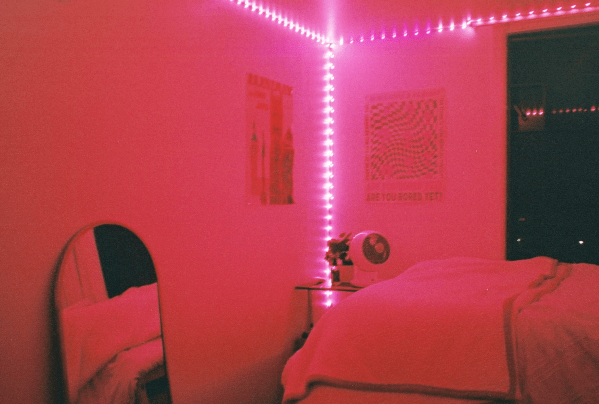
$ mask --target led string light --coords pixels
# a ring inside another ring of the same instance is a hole
[[[546,8],[538,10],[529,10],[527,13],[517,12],[511,15],[506,12],[499,17],[492,15],[486,18],[481,18],[473,19],[470,17],[464,19],[460,24],[452,20],[446,25],[441,20],[437,26],[433,26],[429,23],[422,28],[417,25],[410,29],[405,24],[403,29],[398,32],[397,28],[393,28],[389,33],[385,28],[379,33],[372,31],[370,34],[350,35],[348,40],[342,37],[338,40],[339,45],[369,42],[381,40],[389,40],[408,37],[410,36],[415,37],[421,34],[428,35],[432,33],[451,32],[460,29],[464,30],[471,27],[525,20],[528,19],[541,18],[571,14],[599,11],[599,7],[590,2],[586,2],[581,4],[573,4],[566,7]]]
[[[599,106],[593,105],[592,106],[584,108],[583,107],[573,108],[568,108],[552,109],[552,114],[564,114],[586,112],[599,112]],[[527,109],[527,116],[529,111]]]
[[[324,293],[325,297],[324,306],[328,308],[329,308],[333,305],[333,301],[332,296],[333,292],[331,291],[325,291]]]
[[[269,20],[326,46],[325,56],[324,97],[324,155],[325,159],[324,164],[324,184],[325,232],[325,250],[327,245],[326,242],[331,239],[332,223],[333,218],[332,214],[333,194],[333,125],[334,121],[333,116],[334,111],[333,106],[334,99],[333,94],[334,89],[333,82],[334,78],[333,73],[334,65],[332,59],[334,58],[333,45],[325,39],[325,37],[312,30],[306,28],[298,23],[284,17],[282,13],[278,13],[272,10],[259,5],[255,1],[245,0],[230,0],[230,2],[235,4],[259,15],[264,17]],[[333,303],[331,292],[325,292],[326,297],[323,304],[329,308]],[[328,266],[322,270],[322,276],[326,279],[330,280],[330,270]]]
[[[334,44],[323,36],[288,18],[283,15],[249,0],[228,0],[237,5],[299,34],[326,46],[325,61],[324,111],[325,119],[324,141],[325,151],[324,175],[325,229],[325,242],[331,240],[333,217],[333,127],[334,99],[333,94],[334,88],[333,83],[334,77],[333,72]],[[421,32],[426,35],[448,31],[452,32],[458,28],[465,29],[478,26],[569,14],[598,11],[599,7],[589,2],[580,7],[576,4],[566,7],[558,7],[551,10],[546,8],[539,11],[531,10],[527,13],[503,14],[499,19],[492,15],[485,19],[481,18],[474,20],[470,17],[457,24],[452,20],[446,26],[441,20],[437,26],[427,24],[422,31],[418,25],[410,30],[404,25],[403,30],[399,31],[394,27],[388,33],[385,28],[379,33],[372,31],[367,37],[363,34],[356,38],[352,34],[349,38],[349,43],[394,40],[400,37],[418,36]],[[556,109],[552,110],[552,114],[587,112],[594,112],[599,111],[598,106],[592,106],[588,108],[576,108]],[[322,306],[329,308],[333,306],[336,300],[333,291],[322,291],[323,299]],[[542,109],[530,109],[525,112],[527,116],[542,116],[546,112]],[[322,272],[324,279],[330,282],[330,269],[328,265]],[[340,37],[339,45],[344,45],[344,38]],[[578,244],[583,245],[584,241],[580,240]]]
[[[569,6],[560,6],[553,8],[545,8],[538,10],[530,10],[527,12],[518,12],[512,15],[507,14],[502,14],[500,18],[496,18],[495,16],[491,16],[485,19],[483,18],[479,18],[473,22],[473,26],[478,26],[524,20],[529,19],[541,18],[586,12],[591,12],[599,10],[599,7],[589,2],[585,2],[583,3],[573,4]]]
[[[324,133],[324,142],[325,150],[324,154],[325,160],[324,166],[325,170],[324,175],[325,182],[324,187],[324,201],[326,213],[325,216],[325,241],[329,241],[331,238],[333,215],[333,153],[333,133],[334,135],[333,125],[334,121],[333,116],[334,110],[333,106],[334,100],[333,91],[334,93],[334,87],[333,83],[334,79],[333,70],[334,68],[333,57],[334,59],[333,44],[328,44],[325,56],[325,63],[324,67],[325,73],[324,80],[325,84],[324,89],[325,94],[324,101],[325,128]],[[323,274],[325,279],[330,279],[330,269],[328,266],[324,269]],[[325,242],[325,253],[327,246]],[[326,302],[330,302],[329,298]]]
[[[333,82],[334,78],[333,71],[334,45],[323,36],[288,18],[283,15],[249,0],[228,0],[231,2],[299,34],[326,46],[325,63],[325,84],[324,113],[325,117],[324,144],[325,148],[324,197],[326,214],[325,215],[325,241],[331,240],[333,217],[333,126],[334,100],[333,93],[334,89]],[[421,32],[428,36],[432,33],[452,32],[459,28],[464,30],[470,27],[501,23],[584,12],[591,12],[599,10],[599,7],[589,2],[580,7],[576,4],[566,7],[558,7],[551,10],[546,8],[539,11],[531,10],[527,13],[503,14],[499,19],[492,15],[486,19],[480,18],[473,21],[470,17],[457,24],[452,20],[446,26],[441,20],[435,28],[428,23],[422,31],[418,25],[411,30],[404,26],[400,33],[394,26],[389,33],[384,29],[379,33],[373,31],[366,37],[363,33],[357,38],[351,35],[348,42],[352,44],[356,42],[373,42],[377,40],[394,40],[400,37],[418,36]],[[595,105],[588,108],[576,108],[556,109],[552,110],[552,114],[583,112],[594,112],[599,110]],[[334,301],[332,291],[323,291],[324,299],[322,305],[327,308],[333,307]],[[544,115],[544,109],[530,109],[525,112],[527,116]],[[322,272],[324,278],[330,282],[330,269],[328,265]],[[340,37],[339,45],[344,45],[344,38]],[[582,245],[584,241],[578,241]]]
[[[527,117],[534,116],[543,116],[544,114],[544,109],[540,108],[539,109],[535,108],[531,109],[527,109],[524,113]]]
[[[332,60],[334,56],[333,51],[333,44],[324,37],[313,30],[308,29],[300,24],[285,17],[282,13],[278,13],[268,8],[263,7],[254,1],[246,0],[228,0],[233,3],[269,20],[310,39],[314,40],[318,43],[325,45],[326,49],[324,70],[325,70],[324,82],[325,82],[324,90],[325,94],[324,99],[324,138],[325,156],[324,169],[324,186],[325,230],[325,250],[327,246],[327,241],[331,239],[332,223],[332,208],[333,196],[332,192],[333,186],[333,164],[332,160],[333,154],[333,105],[334,99],[333,94],[334,88],[333,83],[334,77],[332,71],[334,67]],[[323,305],[330,308],[333,304],[332,292],[326,290],[324,293],[325,299]],[[330,282],[330,268],[326,267],[322,272],[322,276]]]
[[[329,241],[332,237],[333,209],[333,126],[334,100],[333,93],[334,89],[333,82],[334,78],[333,71],[334,45],[323,36],[288,18],[282,14],[249,0],[229,0],[229,1],[281,26],[326,46],[325,63],[324,112],[325,120],[324,140],[325,152],[324,193],[325,207],[325,240]],[[447,25],[441,21],[434,27],[428,24],[422,29],[417,25],[410,30],[405,24],[401,31],[394,27],[389,32],[384,28],[379,34],[373,30],[369,35],[362,34],[357,37],[350,35],[348,44],[390,40],[423,34],[428,36],[432,33],[451,32],[459,28],[463,30],[472,27],[501,23],[584,12],[599,11],[599,7],[587,2],[582,5],[573,4],[568,7],[557,7],[553,9],[531,10],[526,13],[504,14],[499,18],[492,15],[487,18],[479,18],[475,20],[468,18],[457,24],[452,20]],[[552,114],[584,112],[595,112],[599,110],[596,105],[588,108],[575,108],[553,109]],[[528,116],[542,116],[546,112],[542,109],[530,109],[524,112]],[[323,305],[330,308],[333,304],[332,292],[326,291]],[[330,280],[330,270],[327,266],[323,271],[324,278]],[[342,36],[338,44],[343,46],[346,42]]]
[[[423,29],[417,25],[410,30],[406,25],[400,33],[395,27],[389,33],[384,29],[379,33],[372,31],[369,35],[363,33],[357,36],[351,35],[347,41],[342,37],[338,40],[339,45],[356,43],[371,42],[378,40],[387,40],[411,36],[418,36],[422,33],[426,35],[448,31],[454,31],[458,28],[464,29],[479,26],[538,18],[599,11],[599,6],[589,1],[582,3],[577,3],[566,6],[560,6],[553,8],[545,8],[523,12],[518,12],[511,14],[505,13],[500,16],[493,15],[483,18],[472,19],[470,16],[457,25],[452,19],[447,25],[440,21],[437,26],[432,26],[429,22]],[[230,2],[249,10],[317,42],[326,45],[330,43],[324,36],[296,22],[285,17],[282,13],[278,13],[251,0],[229,0]]]
[[[325,57],[325,63],[324,67],[325,73],[324,79],[325,85],[324,109],[325,119],[324,142],[325,150],[324,154],[325,160],[324,166],[325,170],[324,176],[325,182],[324,188],[325,192],[324,197],[326,216],[325,231],[326,235],[325,240],[325,253],[328,246],[327,242],[332,239],[333,219],[333,202],[334,198],[333,191],[334,166],[333,162],[334,148],[334,76],[333,72],[334,68],[334,44],[328,42]],[[320,304],[326,309],[330,308],[336,304],[340,298],[337,292],[329,290],[321,292],[323,298]],[[331,279],[331,273],[330,269],[327,265],[322,272],[327,283],[330,285]]]
[[[327,44],[326,38],[315,31],[311,30],[296,22],[285,17],[282,13],[278,13],[268,8],[258,4],[254,1],[246,0],[229,0],[230,2],[235,4],[259,15],[270,21],[277,23],[283,27],[293,31],[299,34],[322,44]]]
[[[403,29],[398,33],[397,27],[388,32],[384,28],[380,33],[372,32],[366,36],[363,33],[356,37],[354,35],[350,35],[348,43],[352,44],[357,42],[361,43],[368,42],[373,42],[379,40],[391,40],[403,37],[416,36],[423,34],[427,35],[433,33],[433,32],[454,31],[458,28],[465,29],[471,26],[473,22],[470,18],[457,25],[453,20],[445,26],[441,21],[437,26],[434,27],[430,24],[428,24],[422,29],[417,25],[410,29],[404,25]],[[346,43],[345,39],[342,36],[339,41],[340,46]]]
[[[599,106],[593,105],[589,107],[563,108],[555,108],[551,109],[551,114],[555,115],[564,114],[587,112],[599,112]],[[545,114],[545,110],[542,108],[529,108],[524,111],[524,113],[527,117],[542,116]]]

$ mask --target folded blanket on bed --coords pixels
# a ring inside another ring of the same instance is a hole
[[[416,392],[466,398],[510,399],[516,395],[517,390],[512,351],[512,324],[519,307],[528,304],[554,289],[566,274],[553,258],[541,257],[522,261],[498,261],[464,258],[423,262],[412,267],[397,277],[368,287],[345,299],[325,314],[315,326],[304,346],[286,364],[282,378],[285,402],[306,396],[310,384],[319,382],[349,388],[362,388],[386,391]]]
[[[103,367],[117,354],[129,348],[141,345],[161,335],[161,330],[158,303],[157,288],[156,283],[137,288],[131,288],[119,296],[96,303],[88,301],[82,301],[63,310],[59,314],[61,321],[63,350],[70,403],[75,403],[80,389]]]

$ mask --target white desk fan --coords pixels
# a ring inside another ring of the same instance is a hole
[[[352,281],[350,283],[355,286],[362,287],[370,285],[378,281],[378,265],[382,264],[388,260],[390,253],[390,245],[386,238],[377,232],[371,231],[363,231],[354,236],[350,244],[349,252],[349,256],[354,265],[354,273]]]

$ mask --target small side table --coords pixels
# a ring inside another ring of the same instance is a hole
[[[348,283],[339,283],[331,284],[331,282],[323,279],[317,279],[317,280],[307,283],[295,286],[295,290],[306,290],[308,295],[308,313],[307,317],[309,326],[307,330],[303,333],[301,337],[295,341],[294,352],[301,348],[306,340],[315,322],[314,313],[314,300],[312,294],[314,292],[333,292],[346,294],[355,292],[360,290],[363,288],[354,286]],[[332,305],[326,305],[326,304],[320,307],[320,316]]]
[[[362,287],[357,287],[348,283],[337,283],[329,284],[323,279],[317,279],[316,281],[303,284],[295,286],[295,289],[301,290],[318,291],[326,291],[353,292],[363,289]]]
[[[320,292],[324,292],[328,291],[333,292],[337,292],[352,293],[358,291],[362,289],[362,287],[357,287],[352,285],[348,283],[337,283],[333,284],[323,279],[318,279],[315,281],[295,286],[295,290],[307,290],[308,296],[308,317],[310,328],[315,322],[313,316],[313,301],[312,292],[316,291]]]

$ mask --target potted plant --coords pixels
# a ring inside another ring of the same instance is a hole
[[[349,276],[351,278],[350,270],[353,269],[353,263],[349,256],[349,249],[352,238],[351,233],[341,233],[339,238],[334,238],[328,241],[327,244],[328,248],[325,255],[325,259],[331,267],[331,276],[333,282],[347,282],[351,279],[344,279]]]

